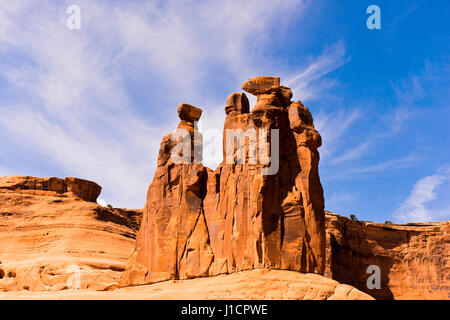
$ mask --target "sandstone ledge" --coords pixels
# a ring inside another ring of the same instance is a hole
[[[90,202],[95,202],[100,194],[102,189],[99,185],[94,182],[82,179],[71,177],[67,177],[63,179],[55,177],[47,177],[43,178],[39,177],[23,176],[5,176],[0,178],[0,191],[9,190],[13,191],[22,190],[26,190],[50,192],[54,192],[59,194],[63,194],[67,193],[71,196],[79,197],[81,199]]]
[[[126,264],[127,259],[134,245],[134,240],[139,227],[142,210],[132,210],[104,208],[92,201],[96,198],[101,188],[93,182],[75,178],[0,177],[0,291],[25,290],[35,291],[60,290],[67,288],[67,281],[73,273],[73,268],[79,268],[81,273],[80,280],[81,288],[103,289],[117,282]]]

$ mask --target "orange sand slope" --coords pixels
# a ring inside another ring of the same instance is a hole
[[[197,300],[226,299],[286,299],[309,300],[374,300],[370,296],[349,285],[340,284],[336,281],[314,274],[303,274],[291,271],[273,270],[250,270],[227,275],[186,280],[171,280],[149,285],[120,288],[110,291],[76,290],[66,290],[50,292],[29,292],[25,291],[0,293],[0,299],[38,299],[77,300],[81,299],[94,300],[114,299],[139,300],[146,299],[151,300],[155,299],[168,300],[172,299],[183,300],[193,299]]]

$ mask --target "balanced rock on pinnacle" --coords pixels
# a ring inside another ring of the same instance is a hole
[[[195,122],[199,120],[201,116],[202,112],[202,110],[201,109],[186,103],[180,103],[177,110],[179,115],[180,119],[189,122]]]

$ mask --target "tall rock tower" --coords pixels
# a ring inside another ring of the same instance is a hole
[[[182,103],[178,109],[181,120],[178,131],[163,138],[161,145],[155,177],[149,189],[142,223],[135,248],[120,285],[146,284],[169,279],[182,279],[220,274],[259,268],[269,268],[323,274],[325,266],[325,225],[323,192],[318,173],[319,155],[317,149],[321,144],[320,134],[314,129],[312,117],[309,111],[300,101],[293,103],[291,89],[280,85],[279,77],[258,77],[249,80],[242,85],[243,90],[257,96],[257,103],[250,112],[248,99],[244,93],[233,93],[228,98],[225,110],[227,117],[224,126],[224,162],[214,171],[201,166],[201,136],[196,132],[195,122],[200,118],[201,109]],[[181,144],[192,148],[178,148],[188,154],[181,155],[185,162],[179,163],[172,158],[179,153],[172,150]],[[181,137],[181,143],[172,136]]]

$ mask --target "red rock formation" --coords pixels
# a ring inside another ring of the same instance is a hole
[[[323,274],[324,267],[324,238],[323,193],[318,174],[318,154],[316,149],[321,143],[310,143],[315,139],[320,141],[320,136],[314,129],[311,116],[306,108],[300,109],[301,102],[290,103],[292,94],[288,88],[279,86],[279,78],[271,77],[263,77],[250,80],[243,84],[243,89],[257,95],[257,102],[251,113],[246,112],[239,100],[236,106],[227,106],[228,110],[234,110],[235,114],[228,113],[224,127],[224,147],[228,143],[234,143],[227,135],[227,130],[256,130],[256,140],[260,142],[260,129],[266,129],[268,134],[272,128],[279,131],[279,171],[271,175],[263,175],[261,171],[265,166],[261,164],[253,164],[248,161],[240,164],[236,157],[231,161],[226,161],[213,172],[209,171],[206,197],[204,201],[204,209],[214,255],[214,262],[212,268],[215,272],[232,272],[255,268],[265,268],[284,269]],[[249,159],[250,140],[235,146],[236,153],[241,152]],[[292,115],[307,113],[309,117],[306,122],[301,118],[293,118]],[[238,94],[232,94],[227,100],[231,100]],[[270,142],[266,150],[271,150]],[[227,156],[224,149],[224,159]],[[311,134],[314,138],[308,139]]]
[[[135,232],[139,227],[142,212],[122,209],[109,209],[100,207],[93,203],[86,202],[61,188],[64,180],[56,178],[4,177],[0,179],[0,291],[21,290],[43,291],[64,289],[73,273],[68,272],[70,266],[78,266],[81,272],[80,287],[101,290],[114,287],[124,269],[128,253],[133,251]],[[353,220],[327,212],[326,219],[327,242],[325,275],[344,284],[353,286],[379,299],[449,299],[450,285],[450,222],[390,225]],[[207,224],[205,229],[204,220],[198,219],[193,232],[185,242],[185,232],[181,232],[177,241],[187,244],[185,251],[190,253],[178,255],[180,267],[173,269],[173,274],[186,278],[198,274],[198,266],[210,266],[207,275],[225,272],[214,268],[216,258],[210,265],[211,249],[214,255],[218,246],[210,236],[213,224]],[[367,289],[366,282],[368,277],[367,268],[372,264],[381,268],[381,289]],[[219,283],[234,281],[227,278],[212,278],[207,284],[215,288],[214,295],[205,294],[205,297],[224,298],[234,286],[226,287],[222,293],[216,290]],[[165,261],[166,265],[174,266],[173,257],[167,258],[171,248],[165,244],[161,232],[159,240],[164,247],[151,259]],[[251,281],[262,299],[269,289],[266,278],[258,276]],[[183,288],[171,289],[170,285],[162,284],[154,291],[164,290],[159,297],[184,295]],[[320,298],[326,282],[318,279],[309,290],[314,290]],[[299,292],[286,293],[285,298],[301,298],[303,288],[309,284],[299,283]],[[153,286],[142,290],[139,297],[152,298]],[[137,297],[126,292],[117,294],[124,299]],[[194,223],[191,219],[190,223],[179,223],[187,229]],[[206,181],[208,187],[217,185],[211,179]],[[180,208],[178,219],[187,219]],[[35,298],[43,297],[50,298],[54,296],[43,293]],[[346,292],[357,293],[348,286]],[[239,291],[233,291],[233,296],[240,296]],[[286,275],[287,282],[295,275]],[[15,298],[14,294],[3,297]],[[207,169],[207,174],[215,173]],[[103,298],[100,294],[94,298]],[[195,256],[196,250],[201,254]],[[156,278],[148,278],[153,282]],[[185,294],[199,294],[194,292]]]
[[[54,177],[44,178],[39,178],[27,176],[14,176],[10,177],[0,177],[0,190],[25,190],[29,189],[34,190],[49,191],[59,193],[68,193],[85,201],[91,202],[95,202],[100,194],[102,188],[94,182],[72,177],[68,177],[64,179]]]
[[[144,211],[143,222],[137,238],[136,249],[131,258],[131,262],[126,273],[126,284],[135,284],[148,283],[177,278],[187,278],[206,275],[213,258],[208,236],[202,204],[204,179],[206,172],[205,168],[198,163],[201,159],[201,138],[196,131],[194,122],[198,120],[201,114],[201,110],[187,104],[180,104],[178,111],[181,121],[177,131],[164,137],[160,148],[155,177],[148,191],[147,202]],[[173,156],[174,152],[188,163],[177,164]],[[184,158],[186,149],[180,147],[188,147],[188,159]],[[179,152],[174,151],[178,146]]]
[[[327,266],[325,275],[338,281],[355,287],[378,299],[450,299],[450,221],[433,223],[425,223],[398,225],[384,224],[360,221],[353,221],[347,218],[333,214],[327,213],[326,217],[327,233]],[[381,273],[381,289],[368,289],[366,283],[369,276],[366,269],[371,265],[376,265],[380,267]]]
[[[77,287],[78,269],[80,288],[103,289],[117,283],[128,257],[134,246],[134,238],[140,223],[141,212],[129,210],[104,208],[94,203],[102,188],[93,182],[75,178],[0,177],[0,291],[23,290],[41,291],[59,290],[70,287]]]
[[[323,193],[318,174],[319,156],[317,150],[321,143],[320,136],[314,128],[311,115],[301,102],[291,103],[292,94],[289,88],[280,86],[278,77],[262,77],[251,79],[243,84],[243,89],[257,96],[257,103],[250,113],[247,98],[242,92],[228,96],[226,110],[227,116],[224,127],[224,162],[214,171],[201,166],[201,138],[195,129],[194,122],[200,117],[201,111],[193,106],[181,104],[178,110],[181,121],[177,131],[163,138],[158,158],[158,165],[153,182],[149,188],[142,226],[138,234],[136,248],[121,282],[122,285],[150,283],[170,279],[181,279],[226,273],[257,268],[283,269],[323,274],[325,266],[325,234]],[[175,163],[173,156],[176,147],[175,155],[185,157],[180,150],[188,154],[189,163]],[[248,137],[236,142],[228,136],[230,129],[233,134],[244,132]],[[190,144],[191,148],[178,148]]]

